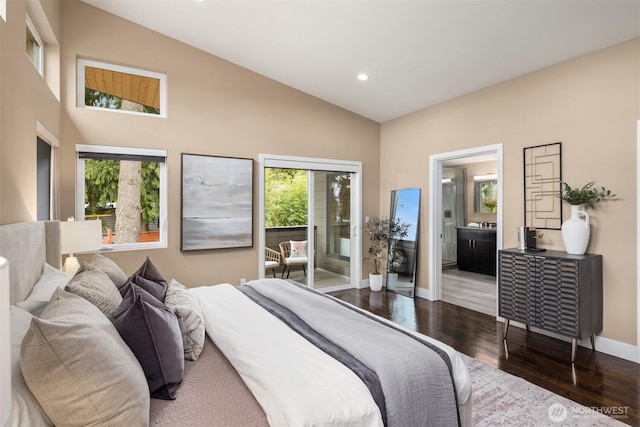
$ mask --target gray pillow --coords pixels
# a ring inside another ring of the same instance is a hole
[[[197,360],[203,349],[205,338],[205,326],[202,311],[196,299],[188,290],[184,285],[173,279],[168,286],[165,298],[165,304],[175,313],[179,323],[183,339],[184,353],[185,360]]]
[[[89,264],[97,268],[105,273],[113,282],[118,289],[127,281],[127,276],[121,268],[112,260],[98,253],[97,253],[89,263]]]
[[[83,264],[66,286],[65,290],[80,296],[86,299],[100,309],[107,317],[111,317],[118,308],[122,302],[122,298],[115,285],[109,277],[105,273],[93,266],[87,263]]]
[[[51,420],[56,425],[79,426],[123,425],[132,426],[148,426],[150,400],[144,374],[134,355],[120,337],[113,325],[100,310],[83,298],[58,288],[40,318],[34,318],[21,344],[21,367],[27,385]]]
[[[138,360],[145,374],[151,397],[163,399],[175,399],[176,392],[183,379],[184,365],[184,355],[182,337],[177,319],[174,313],[161,302],[137,285],[129,281],[123,287],[123,302],[111,319],[124,341],[128,344]]]

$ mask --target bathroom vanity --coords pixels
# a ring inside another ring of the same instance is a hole
[[[457,261],[458,269],[495,276],[496,272],[496,227],[457,227]]]

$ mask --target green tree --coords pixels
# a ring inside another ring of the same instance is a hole
[[[107,160],[85,159],[85,214],[96,214],[105,213],[113,210],[113,205],[117,198],[117,192],[120,164],[119,160]]]
[[[118,200],[118,184],[120,173],[120,160],[85,159],[85,215],[89,215],[113,212]],[[142,162],[141,172],[142,178],[142,185],[140,190],[141,226],[143,231],[148,230],[148,224],[156,222],[159,217],[159,189],[160,185],[159,174],[159,164],[155,162]]]
[[[123,109],[123,99],[119,97],[94,90],[89,88],[85,88],[85,105],[89,106],[113,109]],[[150,114],[160,115],[160,109],[143,105],[141,107],[141,111]]]
[[[94,90],[93,89],[85,88],[85,105],[90,106],[105,108],[116,109],[120,109],[122,105],[122,99],[116,96]]]
[[[287,169],[277,169],[269,168],[265,170],[265,222],[267,227],[290,226],[306,225],[308,223],[307,210],[307,172],[303,170]]]

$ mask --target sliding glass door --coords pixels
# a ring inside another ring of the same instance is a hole
[[[281,253],[280,267],[266,269],[262,268],[260,277],[272,277],[287,278],[314,288],[330,291],[359,285],[361,268],[360,225],[360,176],[361,164],[357,162],[334,161],[261,155],[260,180],[260,204],[263,208],[260,214],[260,249],[266,256],[267,248]],[[306,180],[306,191],[302,190]]]

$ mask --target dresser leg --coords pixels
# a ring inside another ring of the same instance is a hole
[[[577,338],[573,338],[572,341],[571,361],[573,363],[574,363],[576,354],[577,346]]]
[[[594,351],[596,350],[595,343],[595,334],[592,334],[590,337],[592,348],[593,352]]]
[[[503,339],[506,340],[509,326],[511,320],[507,319],[506,318],[504,326],[504,330]]]

